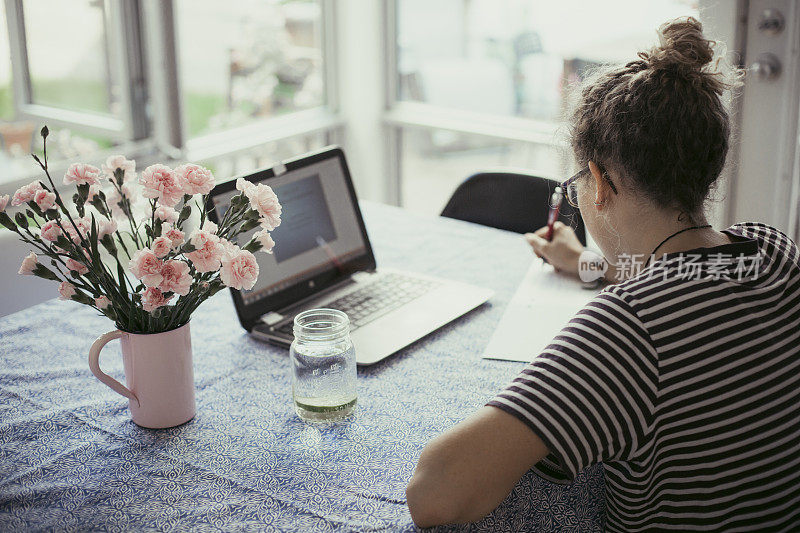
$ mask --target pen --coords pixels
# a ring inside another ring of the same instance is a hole
[[[335,254],[328,243],[319,235],[316,237],[316,241],[320,248],[322,248],[330,260],[340,272],[343,271],[342,265],[338,260]]]
[[[554,224],[558,216],[563,198],[563,191],[560,187],[556,187],[551,197],[547,224],[548,230],[545,236],[546,241],[552,241],[554,230]]]

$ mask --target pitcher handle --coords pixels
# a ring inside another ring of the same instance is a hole
[[[102,349],[106,344],[112,340],[125,336],[128,334],[120,330],[116,330],[104,334],[97,338],[90,349],[88,361],[91,372],[102,382],[119,394],[135,402],[140,405],[139,401],[135,394],[119,382],[102,371],[99,365],[99,356]]]

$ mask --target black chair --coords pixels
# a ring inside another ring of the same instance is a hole
[[[442,211],[441,216],[462,220],[518,233],[532,232],[547,224],[550,198],[558,182],[549,179],[523,174],[507,172],[481,172],[470,176],[459,185]],[[582,243],[586,245],[586,234],[584,224],[578,209],[574,208],[564,199],[561,206],[559,220],[572,227]]]

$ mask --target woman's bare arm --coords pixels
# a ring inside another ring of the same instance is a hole
[[[548,453],[546,446],[521,420],[497,408],[487,406],[432,441],[423,450],[413,476],[406,490],[408,505],[414,522],[421,527],[452,523],[461,523],[477,521],[496,508],[510,492],[522,476]]]

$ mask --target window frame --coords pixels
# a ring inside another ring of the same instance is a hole
[[[118,142],[131,141],[145,138],[147,134],[144,118],[146,95],[142,94],[143,80],[143,70],[134,48],[128,44],[138,46],[139,27],[138,0],[122,0],[107,2],[110,26],[107,32],[115,41],[113,50],[117,51],[114,57],[109,57],[120,85],[121,109],[120,118],[109,115],[69,109],[34,103],[29,64],[23,0],[6,0],[5,4],[12,72],[12,87],[16,117],[20,118],[46,122],[52,126],[69,128],[86,133],[107,137]]]
[[[319,106],[259,120],[244,125],[192,139],[185,136],[185,117],[179,79],[174,0],[112,0],[107,3],[111,25],[108,32],[118,39],[113,49],[120,52],[109,59],[116,67],[121,89],[121,118],[34,104],[32,95],[24,21],[23,0],[5,0],[12,68],[12,88],[16,119],[27,119],[48,124],[51,128],[68,127],[77,131],[109,137],[119,144],[109,150],[98,151],[85,161],[98,165],[109,155],[120,153],[145,161],[170,160],[204,161],[255,153],[270,143],[322,134],[328,142],[342,142],[345,122],[339,111],[337,65],[336,0],[320,0],[323,68],[325,102]],[[10,192],[40,175],[32,164],[31,171],[0,182],[0,193]],[[52,161],[52,170],[57,173],[67,169],[68,161]]]
[[[232,156],[256,149],[264,144],[300,136],[324,132],[330,134],[343,126],[344,122],[338,111],[335,22],[336,9],[334,0],[319,0],[321,11],[323,74],[325,89],[325,101],[322,105],[303,110],[290,112],[280,116],[260,119],[243,125],[193,138],[188,137],[184,106],[180,84],[179,61],[174,1],[145,0],[144,11],[146,28],[155,30],[148,38],[147,54],[150,66],[151,96],[154,111],[153,116],[154,139],[159,149],[177,158],[196,161]]]
[[[395,205],[402,206],[401,134],[403,130],[414,129],[431,131],[444,130],[475,136],[511,142],[520,142],[551,148],[565,148],[567,143],[559,135],[560,123],[512,116],[471,112],[420,102],[401,100],[398,93],[398,0],[383,0],[383,9],[384,61],[385,69],[384,74],[386,110],[382,118],[388,132],[386,149],[389,159],[387,176],[389,193],[387,200]],[[565,177],[574,170],[574,162],[565,159],[561,161]]]

